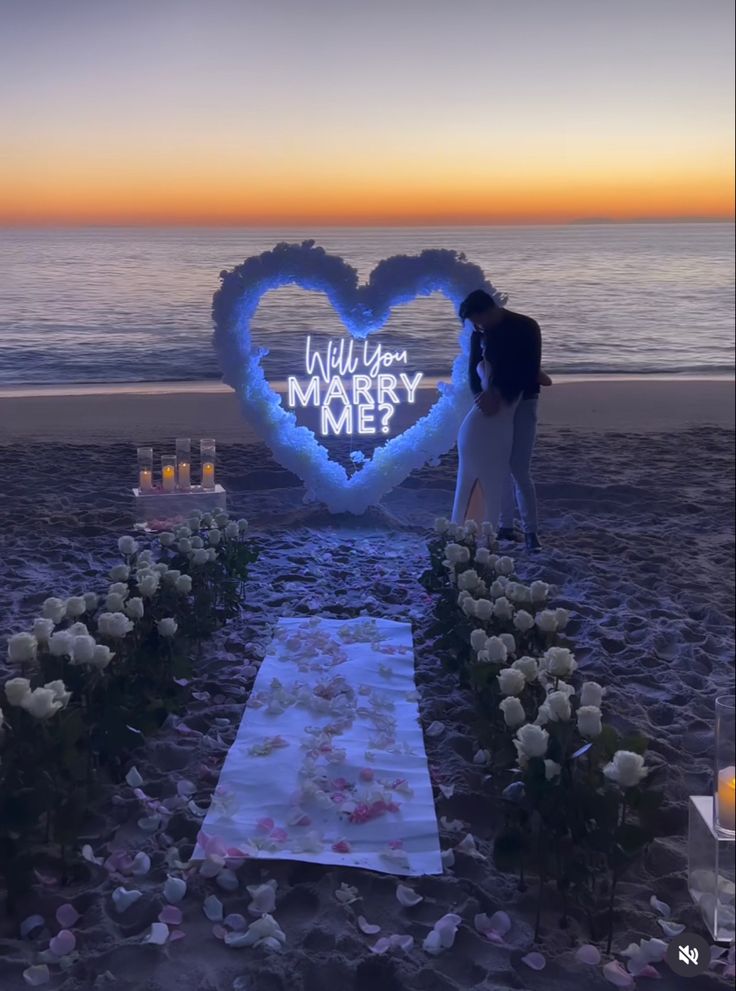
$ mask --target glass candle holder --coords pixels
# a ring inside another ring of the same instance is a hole
[[[173,456],[162,456],[161,461],[162,486],[163,492],[171,492],[175,490],[176,484],[176,458]]]
[[[179,489],[183,491],[190,491],[191,487],[191,440],[188,438],[178,438],[176,441],[176,450],[177,484]]]
[[[137,452],[139,490],[141,492],[150,492],[153,488],[153,448],[149,447],[138,447]]]
[[[215,470],[216,444],[214,439],[208,438],[200,439],[200,447],[202,488],[206,490],[214,490],[215,486]]]
[[[735,752],[736,740],[736,698],[732,696],[720,696],[715,701],[715,746],[714,791],[714,818],[717,831],[733,837],[736,830],[736,762]]]

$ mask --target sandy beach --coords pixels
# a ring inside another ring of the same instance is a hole
[[[353,616],[361,612],[412,622],[422,722],[444,721],[445,733],[425,740],[431,773],[456,788],[450,799],[436,791],[437,815],[460,821],[476,836],[484,861],[457,854],[451,871],[412,884],[425,900],[414,909],[401,908],[390,876],[287,862],[245,865],[239,872],[240,891],[222,895],[226,912],[245,912],[245,885],[278,880],[276,917],[288,940],[283,955],[229,948],[216,938],[200,904],[210,890],[200,878],[183,904],[185,938],[165,947],[141,946],[141,938],[158,915],[166,872],[163,838],[146,836],[136,825],[138,804],[127,787],[108,791],[92,809],[82,838],[100,856],[121,848],[149,851],[154,867],[135,883],[145,896],[122,918],[111,907],[112,878],[83,861],[63,886],[53,863],[41,865],[38,883],[23,901],[19,915],[52,915],[61,903],[72,901],[82,916],[76,926],[81,962],[48,986],[73,991],[110,987],[120,991],[409,991],[562,991],[574,985],[595,991],[611,987],[597,970],[575,962],[574,950],[588,938],[578,919],[562,931],[553,912],[543,918],[544,971],[534,972],[521,959],[531,948],[533,897],[495,867],[490,850],[497,819],[483,770],[474,764],[474,703],[444,666],[432,629],[432,601],[417,580],[427,564],[426,542],[434,518],[450,511],[456,464],[455,452],[410,477],[364,518],[333,518],[303,503],[301,486],[249,432],[228,389],[180,386],[23,390],[5,390],[0,397],[0,634],[27,629],[46,595],[76,595],[116,560],[115,537],[131,530],[136,445],[148,442],[167,450],[177,435],[217,437],[220,476],[234,515],[248,517],[262,553],[249,578],[246,612],[209,640],[198,663],[186,723],[192,734],[165,728],[135,758],[149,795],[172,796],[179,778],[195,782],[197,802],[207,805],[277,617],[295,615]],[[606,711],[617,729],[639,729],[651,738],[651,752],[667,769],[660,833],[641,866],[621,883],[614,951],[644,937],[663,935],[649,902],[652,894],[672,905],[672,918],[694,932],[705,932],[685,884],[688,794],[704,794],[710,786],[714,697],[733,691],[734,429],[733,380],[560,380],[544,394],[535,466],[542,516],[543,554],[531,557],[517,551],[517,570],[524,581],[541,578],[556,586],[555,604],[572,610],[569,632],[582,673],[606,686]],[[0,919],[0,981],[3,991],[20,991],[29,953],[13,919]],[[411,953],[376,957],[355,923],[361,914],[388,933],[412,933],[417,941]],[[437,918],[451,910],[465,919],[453,948],[435,958],[421,952],[421,941]],[[472,927],[473,914],[504,908],[511,916],[510,949],[485,941]],[[659,988],[715,991],[728,985],[713,972],[695,981],[675,978],[663,963]],[[192,816],[176,815],[169,836],[184,855],[191,852],[198,826]],[[361,901],[345,908],[334,896],[341,882],[357,887]],[[464,835],[441,829],[441,847],[448,850]]]

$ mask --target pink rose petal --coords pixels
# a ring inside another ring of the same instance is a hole
[[[69,929],[80,919],[80,915],[71,903],[60,905],[56,912],[56,919],[59,925],[64,929]]]
[[[183,930],[176,929],[169,932],[169,942],[176,941],[185,938],[186,934]]]
[[[177,926],[181,924],[183,917],[182,911],[177,907],[173,905],[166,905],[159,914],[158,919],[161,923],[164,923],[170,926]]]
[[[62,957],[74,951],[76,944],[76,939],[73,933],[63,928],[57,935],[50,940],[49,947],[52,953],[58,957]]]
[[[537,971],[543,970],[546,965],[545,957],[540,953],[536,952],[532,952],[521,958],[523,963],[530,968]]]
[[[624,968],[619,961],[611,961],[602,968],[603,975],[607,981],[617,987],[626,989],[634,987],[634,978]]]
[[[600,964],[601,956],[600,950],[596,946],[589,944],[584,944],[576,950],[575,959],[580,963],[593,966]]]

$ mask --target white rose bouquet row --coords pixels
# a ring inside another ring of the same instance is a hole
[[[552,606],[553,589],[542,580],[524,584],[515,579],[513,559],[499,555],[490,524],[458,526],[440,518],[429,546],[431,566],[423,581],[428,590],[439,593],[437,612],[454,665],[465,683],[471,686],[484,717],[485,737],[480,743],[489,755],[507,814],[506,826],[496,838],[497,863],[523,874],[531,869],[539,878],[539,898],[553,880],[562,901],[562,915],[565,920],[571,898],[587,916],[595,939],[599,937],[602,915],[607,919],[610,945],[616,885],[624,869],[634,863],[655,834],[654,822],[661,795],[651,787],[658,771],[645,765],[646,739],[633,735],[623,739],[603,720],[604,687],[593,681],[581,681],[572,645],[564,638],[571,616],[567,609]],[[606,911],[601,913],[600,898],[606,900]]]
[[[117,547],[122,559],[111,568],[107,588],[68,597],[48,596],[29,630],[10,636],[7,648],[8,665],[17,672],[0,690],[0,869],[11,888],[17,875],[26,884],[31,866],[19,848],[27,849],[38,824],[63,847],[72,838],[84,815],[90,791],[101,768],[119,777],[130,753],[145,733],[155,730],[181,702],[191,665],[191,640],[205,635],[239,607],[248,563],[257,556],[248,538],[246,521],[231,521],[226,513],[211,517],[197,515],[171,533],[161,533],[144,549],[133,536],[120,536]]]

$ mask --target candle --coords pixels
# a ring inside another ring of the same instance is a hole
[[[178,464],[178,488],[185,491],[189,491],[191,487],[191,470],[189,462],[180,461]]]
[[[139,471],[139,488],[141,492],[151,491],[153,486],[152,479],[152,470],[149,468],[141,468]]]
[[[733,832],[736,828],[736,767],[730,766],[719,770],[718,776],[717,805],[717,823],[719,827]]]
[[[214,476],[215,466],[213,462],[205,461],[202,465],[202,487],[206,489],[214,489],[215,485]]]
[[[174,491],[176,484],[176,458],[169,456],[163,456],[161,460],[162,485],[163,491],[168,492]]]
[[[150,447],[139,447],[137,450],[137,456],[139,475],[139,492],[150,492],[153,488],[153,449]]]

